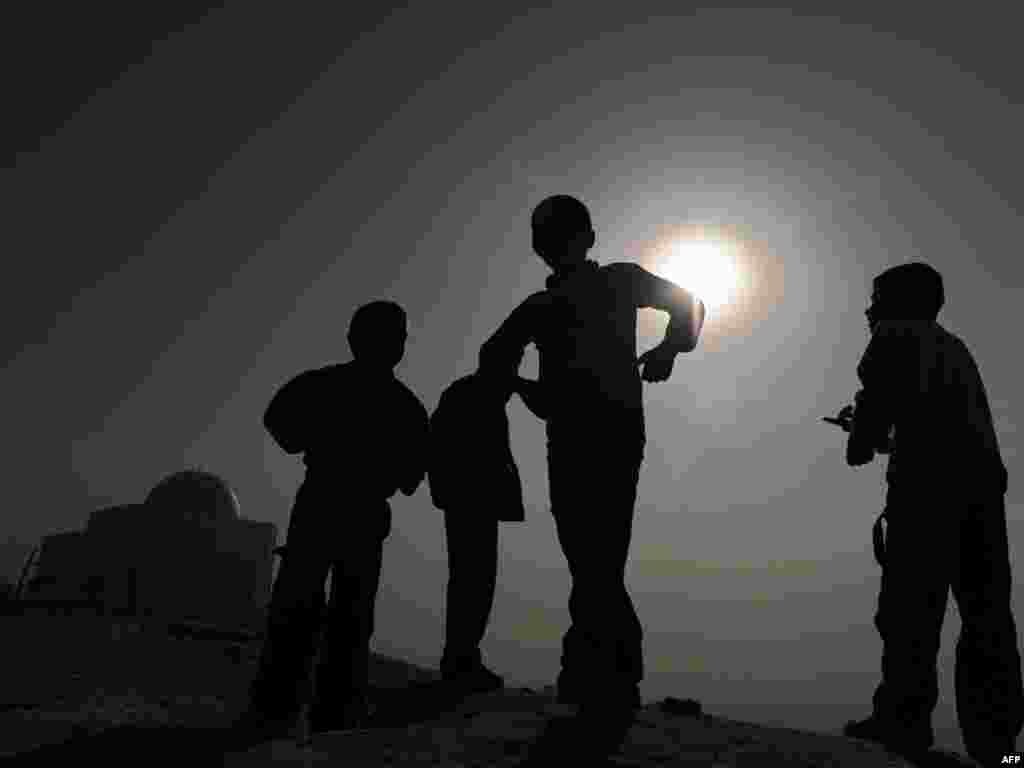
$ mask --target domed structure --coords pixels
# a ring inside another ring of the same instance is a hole
[[[172,517],[199,524],[221,524],[239,520],[240,510],[237,497],[226,481],[215,474],[196,468],[173,473],[159,482],[146,497],[145,506],[161,516]]]
[[[25,599],[51,605],[72,603],[113,615],[132,616],[163,623],[185,622],[257,632],[264,620],[273,576],[273,551],[278,532],[274,523],[242,519],[236,495],[223,479],[197,467],[168,475],[152,489],[142,504],[121,504],[92,511],[84,530],[59,533],[44,537],[35,560],[24,569]]]

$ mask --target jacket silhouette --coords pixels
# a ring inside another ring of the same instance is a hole
[[[481,376],[471,374],[455,381],[444,391],[430,421],[429,483],[433,504],[441,510],[472,507],[476,516],[498,521],[516,522],[525,520],[520,476],[511,450],[506,403],[510,390],[492,386]]]
[[[274,395],[265,413],[264,426],[282,450],[290,454],[301,454],[306,470],[306,481],[344,487],[344,494],[375,500],[388,500],[399,490],[411,496],[425,476],[426,409],[407,386],[392,375],[366,368],[354,360],[304,372],[290,380]],[[389,512],[376,523],[383,537],[391,530]]]
[[[963,474],[969,468],[973,482],[1006,493],[1009,478],[1001,455],[984,384],[974,358],[962,340],[935,321],[924,318],[881,319],[856,370],[863,387],[858,396],[855,426],[850,445],[855,456],[888,453],[887,483],[924,483],[928,485],[946,481],[959,487],[967,478]]]

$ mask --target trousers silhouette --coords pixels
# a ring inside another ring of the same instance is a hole
[[[390,507],[386,501],[345,498],[334,488],[323,489],[308,481],[299,489],[290,521],[285,552],[272,593],[265,641],[259,672],[251,691],[251,702],[262,711],[284,717],[297,713],[307,698],[311,662],[323,633],[320,655],[313,677],[314,695],[310,717],[337,712],[366,695],[368,684],[369,645],[374,628],[374,615],[381,570],[383,542],[390,529]],[[325,583],[329,572],[331,577],[330,594],[325,606]]]
[[[446,599],[446,624],[445,645],[440,666],[445,676],[457,674],[459,670],[471,669],[482,664],[480,648],[492,608],[496,582],[498,554],[498,521],[480,509],[445,509],[444,517],[448,552],[449,572]]]
[[[932,743],[931,715],[938,698],[936,659],[950,588],[956,601],[963,622],[956,649],[955,676],[957,712],[966,749],[971,755],[986,754],[996,748],[1010,752],[1024,722],[1024,697],[1017,633],[1011,610],[1011,583],[1004,501],[1001,493],[966,499],[931,494],[927,499],[891,484],[886,501],[886,529],[881,587],[875,623],[883,642],[882,681],[874,693],[874,711],[881,719],[902,724],[908,734],[917,734],[924,747]]]
[[[638,684],[643,677],[642,628],[625,583],[625,568],[628,557],[638,479],[643,451],[642,443],[624,447],[594,439],[549,442],[549,480],[553,517],[572,580],[569,602],[570,626],[563,639],[561,669],[558,680],[559,696],[565,701],[596,706],[630,706],[639,702]]]

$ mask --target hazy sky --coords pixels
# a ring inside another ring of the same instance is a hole
[[[678,361],[671,381],[646,387],[648,436],[628,579],[646,634],[645,696],[694,696],[724,716],[827,729],[868,713],[881,648],[871,622],[879,574],[870,553],[870,526],[882,503],[884,466],[845,468],[842,434],[820,421],[850,399],[866,334],[863,313],[872,276],[904,259],[928,259],[946,278],[948,303],[939,320],[969,343],[985,377],[1011,482],[1007,508],[1012,557],[1019,555],[1024,513],[1017,477],[1024,370],[1011,333],[1021,285],[1019,137],[1024,134],[1019,47],[1000,12],[800,16],[787,10],[678,10],[679,4],[570,4],[533,11],[428,3],[397,11],[258,10],[241,2],[186,24],[188,13],[120,39],[95,17],[71,43],[30,25],[22,43],[31,54],[17,95],[23,150],[4,173],[3,377],[7,511],[0,550],[4,575],[13,574],[28,547],[45,533],[80,527],[95,506],[140,500],[164,474],[195,464],[222,474],[235,486],[245,515],[284,526],[303,466],[278,450],[260,428],[261,412],[277,386],[300,370],[349,356],[343,336],[353,308],[372,298],[397,299],[410,313],[410,346],[398,373],[432,410],[446,384],[474,368],[479,345],[547,273],[529,247],[528,213],[548,193],[574,193],[592,207],[599,261],[634,260],[666,227],[701,223],[742,233],[762,274],[743,323],[712,317],[704,344]],[[510,407],[514,449],[524,480],[528,520],[502,526],[499,588],[484,656],[513,682],[550,683],[556,673],[569,581],[548,511],[543,427],[515,400]],[[424,485],[412,498],[396,497],[378,610],[377,649],[434,666],[441,650],[446,569],[442,520]],[[959,622],[952,609],[944,638],[937,729],[953,726],[951,642]],[[82,92],[59,89],[64,72]],[[1017,572],[1016,615],[1024,618]]]

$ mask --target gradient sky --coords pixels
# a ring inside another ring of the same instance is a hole
[[[284,524],[303,466],[278,450],[260,428],[262,410],[278,385],[302,369],[349,358],[343,335],[356,305],[388,297],[405,305],[411,322],[408,353],[397,372],[432,410],[447,383],[474,368],[479,345],[547,273],[529,246],[528,213],[548,193],[574,193],[591,207],[598,236],[597,261],[635,260],[666,227],[699,224],[730,228],[750,242],[761,277],[743,322],[710,323],[703,345],[678,361],[671,381],[646,387],[648,435],[628,578],[646,633],[646,695],[694,697],[724,716],[827,730],[868,712],[881,649],[871,623],[879,574],[870,553],[870,527],[882,503],[884,466],[845,468],[842,435],[821,421],[856,390],[855,366],[867,338],[863,313],[872,276],[907,259],[927,259],[945,275],[948,303],[939,320],[966,340],[982,368],[1011,480],[1007,510],[1013,563],[1024,531],[1024,499],[1016,484],[1024,371],[1010,335],[1021,284],[1019,138],[1024,132],[1016,27],[999,11],[816,15],[779,10],[678,10],[680,4],[570,4],[534,11],[429,3],[395,11],[271,10],[240,3],[204,13],[185,11],[118,37],[104,18],[76,19],[82,34],[48,33],[42,18],[23,35],[25,67],[14,99],[22,143],[4,173],[6,278],[1,285],[6,512],[0,564],[8,577],[40,535],[81,526],[93,507],[140,500],[163,475],[197,464],[228,478],[247,517]],[[515,400],[510,407],[513,447],[524,480],[528,520],[502,526],[498,593],[484,656],[513,682],[547,683],[556,675],[569,582],[548,509],[543,427]],[[443,639],[444,535],[425,484],[412,498],[396,497],[378,608],[377,649],[435,666]],[[951,608],[941,658],[940,742],[953,747],[952,642],[959,622]],[[1016,616],[1024,616],[1017,572]]]

